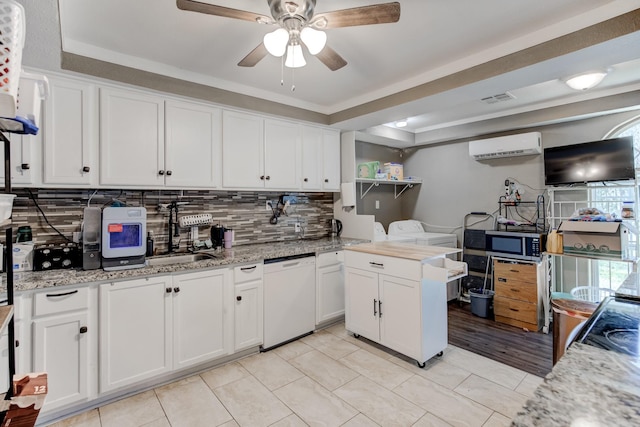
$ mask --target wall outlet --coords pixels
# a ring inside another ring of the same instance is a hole
[[[301,231],[301,224],[299,223],[295,223],[294,228],[295,226],[295,233],[300,233]]]
[[[268,211],[272,211],[271,202],[267,200],[265,203],[266,210]]]
[[[381,201],[377,200],[375,202],[375,209],[380,209],[380,202]]]

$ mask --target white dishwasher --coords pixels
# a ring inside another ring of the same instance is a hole
[[[313,332],[315,328],[315,254],[304,254],[300,255],[264,260],[264,339],[262,352],[277,346]]]

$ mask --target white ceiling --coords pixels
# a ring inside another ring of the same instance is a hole
[[[640,0],[563,0],[545,1],[523,0],[401,0],[401,16],[398,23],[331,29],[327,31],[329,45],[348,61],[348,66],[332,72],[318,60],[306,54],[307,66],[294,70],[284,68],[284,85],[281,87],[281,59],[268,56],[252,68],[237,67],[237,63],[261,42],[263,36],[274,28],[256,23],[178,10],[175,0],[59,0],[62,46],[64,51],[285,104],[328,115],[339,113],[418,86],[576,31],[639,8]],[[378,109],[373,106],[368,112],[334,123],[342,129],[361,130],[409,116],[408,131],[417,135],[398,146],[418,144],[420,133],[436,129],[640,89],[640,31],[625,36],[490,78],[457,87],[400,105]],[[586,92],[574,92],[560,81],[568,76],[597,68],[608,68],[611,72],[597,88]],[[267,0],[200,0],[213,4],[270,15]],[[316,13],[379,3],[359,0],[317,0]],[[516,99],[489,105],[479,100],[508,91]]]

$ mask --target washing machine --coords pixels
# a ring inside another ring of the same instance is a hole
[[[416,243],[416,239],[410,236],[396,235],[388,235],[385,230],[383,225],[379,222],[374,222],[374,241],[378,242],[379,241],[386,241],[403,242],[415,244]]]

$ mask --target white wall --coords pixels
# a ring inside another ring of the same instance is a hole
[[[402,207],[397,213],[398,217],[415,218],[430,224],[447,226],[451,229],[430,229],[435,232],[451,232],[452,228],[461,226],[464,216],[471,211],[480,211],[493,212],[498,208],[498,197],[503,194],[505,178],[512,178],[526,186],[523,200],[535,200],[535,196],[544,192],[544,181],[543,155],[490,160],[481,162],[471,159],[468,154],[468,141],[464,141],[410,150],[404,158],[405,170],[412,175],[423,177],[423,183],[418,190],[402,196]],[[617,114],[531,129],[525,131],[541,131],[543,148],[590,141],[601,139],[616,126],[638,115],[637,111]],[[460,240],[461,232],[456,230]]]

